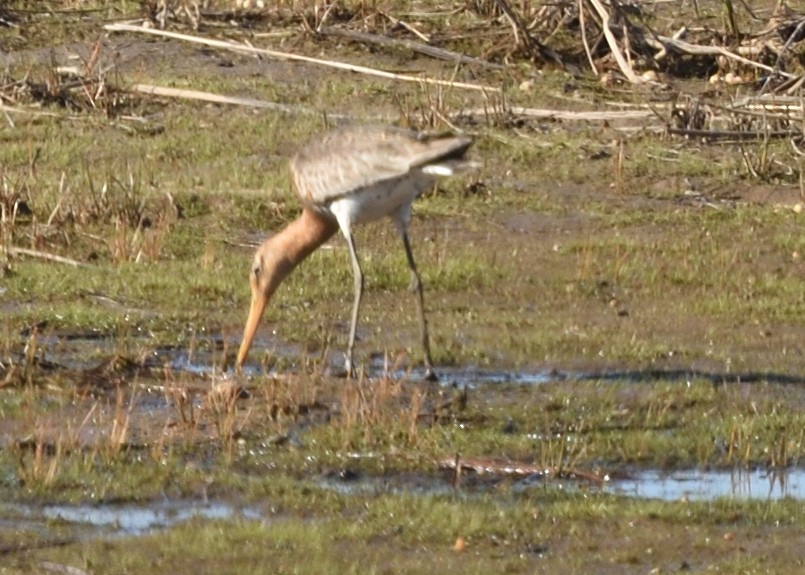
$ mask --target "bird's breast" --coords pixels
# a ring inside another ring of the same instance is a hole
[[[343,218],[353,224],[361,224],[377,220],[398,213],[403,206],[408,207],[422,193],[433,185],[433,178],[419,172],[405,177],[376,183],[344,194],[327,202],[328,208],[341,222]]]

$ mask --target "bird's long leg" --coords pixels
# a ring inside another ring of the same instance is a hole
[[[354,281],[354,299],[348,345],[346,353],[345,367],[349,377],[354,375],[353,352],[356,336],[357,325],[360,305],[364,286],[364,280],[363,275],[357,255],[354,239],[350,230],[342,227],[343,232],[346,238],[348,244],[353,271]]]
[[[425,312],[423,289],[422,283],[419,275],[417,269],[410,244],[406,226],[401,226],[401,233],[406,254],[409,268],[411,272],[412,288],[416,290],[417,294],[418,310],[420,318],[422,344],[424,349],[426,370],[425,379],[429,381],[437,381],[437,377],[433,367],[430,349],[427,320]]]

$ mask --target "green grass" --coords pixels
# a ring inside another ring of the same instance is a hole
[[[86,93],[73,91],[72,107],[10,99],[7,104],[59,117],[17,114],[0,126],[0,199],[4,205],[0,302],[0,500],[27,504],[199,500],[244,502],[262,509],[267,520],[196,521],[143,537],[97,539],[59,521],[22,520],[19,509],[0,507],[0,573],[39,573],[45,560],[91,572],[472,573],[802,572],[798,546],[805,520],[799,501],[656,501],[615,497],[586,484],[565,491],[552,482],[522,490],[511,481],[464,478],[463,489],[449,494],[450,473],[438,468],[445,458],[492,458],[555,469],[605,473],[647,469],[744,469],[801,465],[803,450],[803,323],[801,215],[789,208],[800,199],[797,179],[777,165],[761,166],[762,143],[743,145],[761,176],[753,180],[738,147],[623,132],[606,125],[543,120],[509,124],[506,117],[460,125],[477,138],[470,154],[485,165],[475,173],[443,182],[414,205],[412,243],[422,275],[436,367],[483,368],[510,375],[522,370],[595,375],[534,385],[477,384],[461,408],[461,390],[396,379],[338,380],[321,371],[345,349],[353,280],[345,241],[338,235],[288,277],[269,307],[250,366],[274,367],[273,374],[240,378],[251,398],[230,403],[210,392],[221,376],[183,372],[170,363],[173,352],[193,354],[198,367],[224,366],[232,357],[249,301],[248,272],[254,244],[288,223],[301,209],[288,179],[287,160],[301,143],[325,129],[334,113],[442,128],[437,115],[495,104],[495,97],[384,81],[116,34],[108,41],[142,46],[109,82],[121,90],[140,82],[303,105],[312,113],[296,115],[124,94],[91,110]],[[392,225],[384,222],[355,231],[368,289],[361,310],[357,360],[381,357],[400,370],[421,362],[415,301],[400,240]],[[460,78],[506,88],[505,99],[514,105],[575,110],[601,109],[610,101],[642,103],[648,95],[603,89],[596,81],[541,69],[506,53],[515,63],[506,71]],[[53,70],[38,48],[96,41],[100,24],[95,16],[31,16],[0,39],[22,57],[3,74],[44,84]],[[302,35],[295,19],[281,49],[391,69],[451,78],[453,65]],[[340,493],[321,484],[344,470],[379,483],[414,477],[446,489],[432,493]],[[490,21],[468,10],[412,23],[428,33],[454,26],[490,28]],[[140,4],[98,1],[81,7],[103,9],[102,18],[135,17]],[[76,259],[84,268],[6,253],[8,245]],[[503,57],[499,44],[451,39],[445,46]],[[787,142],[771,142],[769,155],[798,167]],[[371,25],[377,5],[345,3]],[[718,28],[715,7],[703,2],[702,13]],[[524,77],[537,77],[530,93],[516,88]],[[18,199],[32,211],[10,216]],[[618,140],[623,140],[624,164],[617,166]],[[659,4],[647,18],[664,22]],[[702,197],[686,195],[692,183]]]
[[[325,496],[340,509],[328,518],[279,512],[264,522],[242,520],[231,522],[195,520],[161,535],[96,543],[77,543],[64,547],[29,552],[6,563],[7,572],[23,573],[43,560],[90,569],[101,566],[109,572],[154,571],[240,573],[263,572],[267,567],[278,573],[386,573],[420,573],[427,568],[453,572],[483,573],[492,570],[514,573],[582,573],[605,568],[626,572],[686,564],[701,569],[733,569],[748,573],[795,573],[802,563],[783,543],[801,519],[801,507],[787,502],[772,506],[719,502],[711,504],[684,503],[668,504],[633,502],[598,494],[574,494],[537,490],[531,495],[513,499],[505,494],[490,498],[388,496],[342,499]],[[452,549],[458,536],[464,540],[467,549],[458,553]],[[752,524],[775,525],[769,533],[766,527],[759,529]],[[315,488],[309,494],[321,504]]]

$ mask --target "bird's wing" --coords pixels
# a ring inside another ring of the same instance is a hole
[[[312,204],[328,202],[376,183],[403,177],[415,169],[419,169],[437,161],[461,156],[471,143],[469,138],[457,137],[427,138],[412,131],[396,128],[371,127],[348,127],[324,135],[304,146],[291,160],[291,170],[297,190],[304,202]]]

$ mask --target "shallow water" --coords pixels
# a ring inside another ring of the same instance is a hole
[[[241,519],[258,520],[263,519],[262,513],[255,507],[238,507],[222,502],[200,502],[192,500],[180,500],[167,502],[115,505],[111,504],[91,505],[47,505],[43,507],[15,505],[11,508],[24,517],[27,524],[34,524],[37,520],[66,522],[77,527],[92,528],[89,536],[139,536],[161,529],[168,528],[195,518],[210,519]]]
[[[805,469],[794,468],[778,471],[756,470],[688,470],[668,472],[653,470],[637,471],[624,478],[608,479],[599,484],[581,479],[554,479],[541,474],[534,474],[513,478],[505,474],[486,473],[481,475],[466,473],[462,483],[471,491],[482,491],[499,482],[507,479],[511,480],[513,490],[519,492],[540,488],[595,491],[622,496],[669,501],[709,501],[721,498],[771,501],[788,497],[799,500],[805,500]],[[321,480],[319,486],[344,494],[353,495],[364,495],[386,493],[407,493],[425,495],[441,495],[455,491],[452,485],[442,477],[431,477],[413,474],[397,476],[373,477],[328,477]]]
[[[200,375],[220,373],[225,349],[236,350],[239,343],[238,339],[207,335],[198,338],[190,349],[185,346],[168,347],[154,345],[147,337],[132,337],[121,342],[105,333],[89,332],[39,336],[40,359],[50,362],[57,369],[91,369],[110,357],[136,350],[131,356],[146,367],[157,368],[169,367],[175,372],[184,372]],[[758,372],[732,373],[693,368],[689,369],[635,369],[568,370],[546,369],[518,370],[489,370],[471,366],[453,367],[437,367],[441,385],[472,388],[484,385],[537,385],[558,381],[628,381],[632,382],[709,380],[714,384],[763,382],[787,384],[805,384],[805,378],[791,374]],[[375,354],[365,363],[366,375],[371,378],[382,377],[417,380],[424,378],[425,371],[420,367],[409,369],[389,368],[381,354]],[[290,359],[292,364],[304,355],[301,347],[258,340],[254,351],[268,347],[273,355]],[[327,364],[335,373],[344,366],[341,352],[329,353]],[[250,377],[264,374],[261,367],[255,363],[247,363],[242,371]],[[277,377],[281,372],[268,372]]]
[[[630,478],[605,483],[605,492],[635,497],[658,499],[669,501],[686,500],[703,501],[726,497],[745,500],[774,500],[788,497],[799,500],[805,500],[805,470],[796,468],[778,471],[754,470],[698,471],[675,471],[668,473],[649,470],[636,473]]]
[[[725,498],[772,501],[787,497],[805,501],[805,469],[791,469],[778,472],[736,470],[732,471],[678,471],[667,473],[651,470],[638,472],[626,479],[612,479],[599,484],[583,480],[547,478],[539,474],[516,478],[511,484],[513,496],[536,489],[559,489],[571,491],[601,492],[617,496],[657,499],[667,501],[703,501]],[[43,506],[14,504],[0,506],[0,515],[12,515],[13,519],[0,518],[0,526],[47,532],[52,521],[69,528],[76,538],[85,540],[110,537],[141,536],[167,529],[193,519],[265,521],[269,517],[257,506],[240,506],[221,501],[176,500],[170,501],[122,504],[54,505]],[[408,494],[421,497],[481,493],[510,478],[467,474],[458,492],[444,475],[406,474],[370,477],[349,473],[342,473],[320,478],[318,486],[349,496],[373,496],[383,494]]]
[[[794,468],[780,471],[756,470],[678,470],[674,471],[642,470],[617,475],[601,483],[580,479],[554,478],[543,474],[463,473],[460,490],[465,494],[489,492],[502,482],[510,486],[513,496],[536,489],[562,489],[668,501],[709,501],[721,498],[770,501],[786,498],[805,501],[805,469]],[[239,506],[220,501],[180,500],[120,505],[91,505],[5,506],[15,514],[14,525],[42,529],[51,521],[65,523],[80,538],[139,536],[177,525],[192,519],[265,520],[266,516],[257,506]],[[540,370],[526,371],[485,370],[472,367],[439,369],[441,385],[492,390],[499,385],[533,386],[558,381],[580,381],[591,380],[645,382],[668,380],[684,383],[698,378],[712,383],[766,381],[788,384],[801,384],[801,379],[783,374],[727,374],[693,370],[575,371]],[[448,495],[456,492],[448,474],[412,473],[371,477],[360,474],[343,473],[320,478],[318,486],[348,496],[369,496],[387,493],[404,493],[422,497]],[[224,347],[232,348],[235,343],[207,337],[192,349],[150,346],[146,337],[125,343],[128,349],[150,350],[145,356],[139,355],[145,366],[157,368],[167,366],[178,373],[213,374],[221,362]],[[111,337],[89,333],[43,339],[41,350],[56,369],[89,369],[119,352]],[[369,377],[422,378],[422,369],[389,371],[382,358],[376,357],[366,365]],[[300,350],[276,350],[288,358],[301,357]],[[141,401],[155,401],[164,409],[165,397],[159,394]],[[246,372],[254,376],[262,373],[256,365],[247,366]],[[329,361],[336,368],[341,354],[333,353]],[[0,516],[0,524],[10,523]]]

